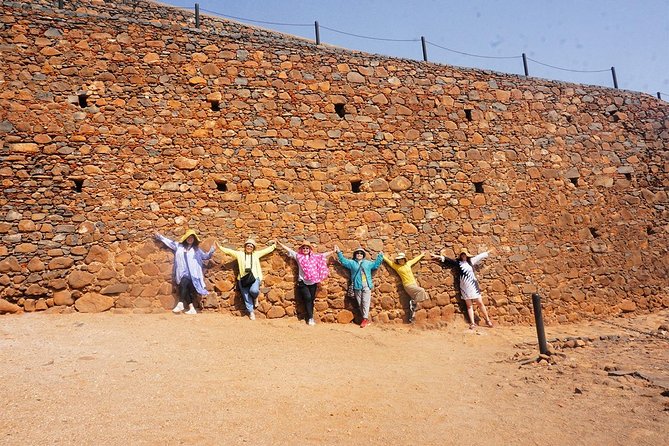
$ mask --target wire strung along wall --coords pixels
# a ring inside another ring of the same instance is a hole
[[[202,21],[200,11],[217,16],[249,23],[274,26],[301,27],[314,27],[314,40],[317,46],[322,43],[320,30],[323,29],[338,34],[361,39],[389,42],[420,42],[423,61],[428,62],[428,45],[441,50],[464,56],[484,59],[509,60],[522,59],[524,76],[530,76],[528,60],[538,65],[560,71],[575,73],[599,73],[610,72],[613,88],[619,89],[617,76],[615,67],[593,70],[580,70],[553,65],[528,57],[525,52],[520,55],[498,56],[483,55],[456,50],[427,40],[425,36],[405,39],[396,39],[371,36],[343,31],[320,24],[316,19],[313,24],[299,23],[288,23],[257,20],[224,14],[218,11],[201,8],[199,3],[195,3],[193,8],[195,27],[200,28]],[[140,0],[125,0],[121,2],[134,5],[138,4]],[[63,9],[65,5],[65,0],[57,0],[58,8]],[[662,94],[669,97],[669,94],[657,91],[656,95],[658,99],[662,99]],[[190,8],[177,8],[189,12]]]

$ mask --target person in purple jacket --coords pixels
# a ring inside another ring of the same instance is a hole
[[[160,234],[155,234],[156,238],[174,251],[174,278],[179,290],[179,301],[172,311],[177,314],[185,310],[185,305],[189,305],[185,313],[191,315],[197,314],[193,302],[195,293],[202,295],[207,295],[208,293],[205,286],[203,274],[203,262],[211,258],[215,250],[215,245],[213,244],[208,252],[202,251],[199,247],[200,240],[195,231],[188,229],[178,242],[170,239]]]

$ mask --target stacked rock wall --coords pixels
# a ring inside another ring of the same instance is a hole
[[[531,292],[545,297],[544,312],[549,321],[562,322],[634,311],[650,311],[669,306],[668,232],[669,108],[666,103],[643,94],[377,56],[316,45],[310,42],[205,16],[198,30],[190,13],[145,2],[66,1],[63,11],[46,1],[26,3],[1,0],[0,5],[0,182],[0,311],[160,311],[173,305],[175,294],[170,279],[172,254],[152,238],[157,231],[176,239],[188,226],[203,234],[205,249],[216,239],[236,248],[250,235],[261,244],[277,239],[293,246],[306,237],[328,251],[337,243],[348,254],[360,243],[374,253],[440,251],[452,257],[462,246],[472,251],[495,248],[478,273],[493,318],[505,324],[530,321]],[[266,317],[294,316],[302,311],[294,289],[296,266],[278,250],[263,260],[265,277],[259,312]],[[451,272],[426,259],[414,268],[431,297],[418,314],[418,320],[447,321],[462,311]],[[239,314],[243,307],[233,287],[235,263],[218,252],[205,271],[210,290],[202,305]],[[376,274],[371,317],[380,322],[402,322],[407,301],[397,276],[384,265]],[[344,299],[346,272],[333,261],[332,273],[320,290],[316,308],[320,320],[346,322],[352,319],[352,304]]]

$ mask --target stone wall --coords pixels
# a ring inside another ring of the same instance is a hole
[[[274,238],[294,246],[305,237],[328,250],[338,243],[347,254],[360,243],[374,253],[438,251],[451,255],[462,246],[472,251],[495,248],[478,273],[489,310],[500,324],[531,321],[531,292],[543,295],[546,320],[554,323],[628,312],[646,312],[669,306],[669,213],[667,209],[669,109],[666,103],[644,94],[378,56],[334,48],[209,17],[195,30],[192,14],[146,2],[68,1],[61,11],[50,0],[25,3],[0,0],[0,182],[0,311],[163,311],[173,305],[175,294],[170,281],[171,253],[152,239],[155,231],[176,238],[189,226],[203,234],[205,249],[216,239],[237,247],[251,234],[262,244]],[[266,276],[259,312],[266,317],[294,316],[302,311],[294,290],[295,265],[278,250],[263,261]],[[431,297],[418,315],[418,321],[449,321],[462,311],[451,272],[426,259],[414,270]],[[233,287],[234,263],[218,252],[205,271],[211,293],[203,302],[204,307],[241,315],[242,304]],[[402,322],[407,301],[397,276],[383,265],[377,273],[371,316],[379,322]],[[320,290],[316,315],[323,321],[350,322],[353,308],[344,298],[346,274],[334,261],[331,276]]]

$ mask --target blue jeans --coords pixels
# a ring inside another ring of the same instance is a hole
[[[238,286],[242,296],[245,306],[246,310],[249,314],[254,312],[254,300],[259,296],[259,290],[260,282],[257,278],[254,283],[249,287],[243,287],[238,280]]]

